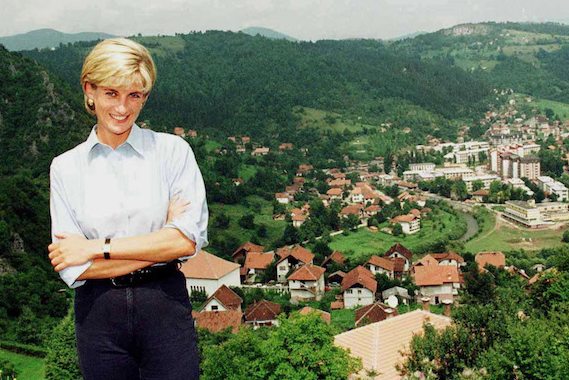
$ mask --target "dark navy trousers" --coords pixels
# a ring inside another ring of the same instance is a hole
[[[77,346],[81,371],[86,380],[191,380],[199,378],[199,359],[197,345],[197,338],[191,313],[191,307],[183,273],[178,271],[168,278],[133,287],[113,288],[107,280],[90,280],[84,285],[76,289],[75,304],[75,319]]]

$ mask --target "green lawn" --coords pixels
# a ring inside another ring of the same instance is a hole
[[[490,251],[494,250],[503,251],[508,251],[520,249],[531,250],[538,250],[546,248],[551,248],[563,245],[561,241],[562,235],[567,228],[567,225],[561,229],[551,230],[538,230],[520,229],[504,224],[495,229],[479,235],[465,244],[465,250],[475,253],[482,251]]]
[[[250,165],[244,164],[240,166],[239,171],[239,177],[246,181],[253,177],[257,171],[257,167],[253,165]]]
[[[330,314],[331,314],[331,324],[336,330],[337,328],[338,333],[346,331],[350,329],[354,328],[355,318],[355,309],[341,309],[339,310],[332,310]]]
[[[265,245],[276,240],[281,237],[286,226],[286,221],[276,221],[272,219],[272,203],[258,196],[247,196],[247,206],[240,204],[232,205],[217,203],[213,203],[209,205],[212,221],[218,213],[223,212],[231,219],[230,224],[228,228],[224,230],[218,230],[224,234],[235,237],[241,243],[250,240],[251,235],[255,235],[255,230],[248,230],[241,227],[238,223],[239,219],[244,215],[248,213],[252,213],[256,216],[254,220],[256,225],[263,224],[267,227],[267,237],[259,239]]]
[[[435,211],[436,214],[431,215],[428,219],[423,220],[421,230],[416,234],[405,236],[395,236],[380,232],[371,232],[366,228],[362,228],[355,232],[350,232],[347,236],[339,235],[333,237],[330,246],[333,250],[337,250],[349,255],[350,258],[358,262],[366,261],[371,255],[383,253],[396,243],[400,243],[415,253],[421,253],[438,240],[444,239],[455,234],[461,229],[465,229],[465,221],[462,217],[451,214],[442,210]]]
[[[45,378],[45,363],[43,359],[22,355],[3,350],[0,350],[0,360],[7,360],[14,364],[18,375],[17,380],[40,380]]]
[[[550,100],[542,99],[536,99],[534,104],[543,111],[547,108],[552,109],[555,113],[557,115],[563,120],[569,119],[569,104]]]
[[[352,132],[361,131],[363,127],[372,128],[378,128],[374,126],[360,123],[344,117],[340,114],[332,112],[306,107],[297,107],[294,111],[301,119],[300,125],[303,127],[312,127],[330,129],[341,132],[347,129]]]

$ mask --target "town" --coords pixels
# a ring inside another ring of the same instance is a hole
[[[302,314],[316,313],[328,324],[343,316],[335,342],[363,360],[364,369],[384,374],[385,378],[397,377],[396,365],[402,359],[398,354],[427,321],[437,328],[450,326],[452,309],[460,304],[460,295],[464,285],[464,269],[467,264],[477,271],[489,273],[489,267],[504,270],[531,287],[547,269],[544,263],[537,263],[528,271],[507,264],[506,255],[499,251],[478,251],[466,258],[454,251],[413,252],[400,243],[393,244],[387,250],[355,259],[344,252],[330,249],[324,241],[350,230],[367,229],[381,240],[383,236],[410,236],[418,233],[430,215],[448,202],[455,209],[470,211],[475,207],[485,207],[504,222],[524,230],[554,228],[569,220],[568,188],[563,182],[543,174],[539,152],[543,149],[566,152],[563,140],[569,136],[569,126],[540,115],[527,118],[516,110],[514,97],[503,112],[488,112],[480,123],[489,128],[478,141],[444,142],[434,138],[404,154],[408,157],[432,157],[434,161],[410,162],[403,168],[398,165],[396,157],[388,168],[381,156],[367,162],[350,161],[346,167],[317,170],[310,164],[300,164],[291,183],[274,195],[273,220],[285,220],[292,229],[300,229],[319,217],[323,208],[334,211],[338,229],[305,241],[269,249],[248,240],[236,248],[229,261],[204,251],[182,266],[189,292],[197,307],[193,314],[197,326],[212,332],[230,330],[236,333],[242,325],[254,328],[279,326],[279,315],[297,310]],[[237,153],[260,157],[271,154],[271,148],[257,145],[247,136],[231,136],[229,145],[216,151],[221,156],[232,148]],[[294,148],[292,143],[282,143],[277,147],[280,155]],[[382,343],[382,357],[368,347]],[[174,133],[186,138],[184,128],[175,128]],[[371,328],[377,324],[385,327],[370,335]],[[243,186],[243,179],[234,178],[233,186]],[[387,344],[395,335],[399,338],[395,344]],[[196,138],[197,132],[189,131],[187,137]],[[502,196],[508,188],[509,199]],[[531,103],[531,98],[522,98],[524,102]]]

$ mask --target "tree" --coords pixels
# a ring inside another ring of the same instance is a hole
[[[249,213],[250,214],[246,214],[241,217],[238,222],[241,227],[247,229],[253,229],[255,228],[254,219],[254,215]]]
[[[562,241],[566,243],[569,243],[569,230],[565,230],[563,234]]]
[[[220,212],[214,219],[213,224],[214,227],[218,228],[225,229],[229,226],[230,222],[230,218],[224,212]]]
[[[72,308],[70,308],[68,315],[54,328],[52,336],[48,345],[48,352],[46,358],[46,380],[75,380],[81,378],[76,348],[75,333]]]
[[[400,223],[396,223],[392,228],[392,232],[394,236],[399,236],[403,234],[403,230],[401,225]]]
[[[473,191],[477,191],[484,188],[484,183],[480,180],[474,180],[472,184],[472,189]]]

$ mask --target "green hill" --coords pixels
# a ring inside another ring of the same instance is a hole
[[[494,88],[511,88],[516,92],[529,94],[535,97],[564,102],[569,102],[569,71],[566,66],[569,55],[569,25],[554,23],[483,23],[460,25],[433,33],[421,35],[414,38],[393,43],[392,47],[397,51],[420,56],[424,61],[444,61],[451,65],[479,75]]]
[[[271,39],[282,39],[290,41],[299,41],[295,38],[287,35],[274,30],[268,28],[258,27],[247,27],[249,28],[242,29],[241,32],[252,36],[256,36],[259,35]]]
[[[406,140],[420,142],[426,135],[434,133],[449,137],[456,133],[456,121],[466,118],[478,118],[485,109],[485,104],[491,88],[476,76],[442,62],[424,62],[414,56],[394,51],[381,42],[369,40],[294,42],[249,36],[243,33],[217,32],[213,31],[168,37],[140,37],[136,39],[148,47],[155,55],[160,77],[143,115],[155,127],[169,129],[178,124],[226,136],[239,133],[255,135],[263,143],[275,143],[280,140],[293,138],[300,121],[293,111],[296,106],[307,107],[340,114],[345,118],[378,128],[383,123],[390,123],[395,131],[410,128],[416,132]],[[77,43],[72,46],[64,46],[53,51],[39,50],[25,52],[78,90],[77,80],[83,57],[93,43]]]
[[[51,29],[41,29],[10,36],[0,37],[0,44],[4,45],[7,49],[12,51],[29,50],[37,48],[55,48],[62,44],[71,43],[81,41],[91,41],[114,37],[113,35],[105,33],[95,32],[86,32],[70,34],[61,32]]]

